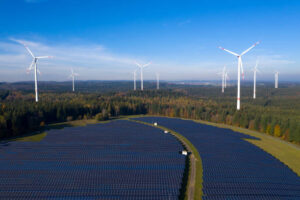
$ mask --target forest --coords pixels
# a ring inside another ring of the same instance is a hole
[[[106,120],[110,118],[117,118],[118,116],[144,114],[196,119],[236,126],[269,134],[294,143],[300,143],[300,84],[290,83],[282,84],[280,88],[274,89],[272,83],[262,83],[258,84],[257,95],[257,99],[252,99],[252,89],[251,84],[246,84],[242,87],[241,110],[236,111],[236,86],[231,86],[227,87],[223,95],[219,86],[213,85],[189,85],[162,83],[160,90],[155,90],[155,82],[146,82],[145,87],[151,88],[144,91],[131,91],[132,83],[128,81],[121,82],[80,82],[76,93],[69,92],[70,87],[68,82],[58,83],[42,83],[40,89],[40,102],[34,103],[33,84],[29,82],[25,84],[16,83],[12,84],[4,83],[0,84],[0,138],[4,139],[21,135],[36,131],[49,124],[68,121],[84,119],[89,119]]]

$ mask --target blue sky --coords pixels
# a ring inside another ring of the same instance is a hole
[[[154,79],[157,72],[161,74],[161,78],[167,80],[201,80],[220,79],[216,74],[221,70],[226,63],[231,79],[236,79],[237,73],[237,65],[235,57],[216,48],[222,46],[238,53],[242,52],[258,40],[262,42],[243,57],[246,79],[252,80],[252,69],[258,57],[259,67],[262,73],[257,79],[264,80],[272,80],[274,70],[280,71],[280,80],[300,80],[300,60],[299,56],[300,36],[300,1],[294,0],[209,1],[175,0],[118,0],[91,0],[87,1],[71,0],[0,0],[0,81],[32,80],[34,75],[24,73],[31,62],[31,57],[22,46],[14,40],[24,41],[36,55],[53,55],[54,59],[47,59],[39,61],[39,68],[41,72],[40,80],[55,80],[60,81],[67,80],[71,67],[80,74],[80,80],[130,80],[135,69],[135,61],[144,63],[152,60],[152,65],[145,69],[145,79]]]

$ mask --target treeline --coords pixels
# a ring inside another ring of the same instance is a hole
[[[0,104],[1,107],[0,112],[0,138],[6,138],[20,135],[37,130],[41,127],[51,123],[85,119],[92,119],[97,115],[98,120],[102,119],[98,116],[103,116],[102,120],[106,120],[105,116],[112,117],[122,115],[145,114],[147,113],[146,107],[141,100],[137,100],[122,98],[118,96],[108,97],[109,96],[103,97],[95,95],[82,95],[66,94],[62,95],[56,94],[42,95],[47,100],[42,100],[38,103],[35,103],[32,99],[28,100],[18,99],[18,100],[2,102]],[[27,99],[25,95],[23,99]]]
[[[149,114],[173,117],[177,117],[193,119],[226,124],[257,131],[271,135],[293,142],[300,143],[300,121],[292,117],[288,118],[283,116],[277,115],[269,111],[265,111],[264,108],[253,108],[253,106],[245,106],[239,111],[236,110],[236,105],[229,103],[219,103],[200,101],[201,100],[181,99],[167,99],[145,103]]]
[[[255,105],[250,102],[244,103],[240,111],[236,111],[236,106],[234,100],[222,101],[218,99],[206,98],[202,96],[189,96],[186,90],[171,89],[158,91],[152,90],[141,92],[120,92],[104,95],[93,93],[78,94],[68,93],[64,94],[52,93],[46,93],[42,94],[40,103],[35,103],[31,94],[12,93],[8,94],[5,92],[1,93],[4,97],[0,102],[0,137],[3,138],[21,135],[30,131],[38,130],[42,126],[52,123],[75,120],[96,118],[99,120],[105,120],[111,117],[116,117],[120,115],[127,115],[146,114],[197,119],[236,126],[258,131],[278,137],[290,141],[300,143],[300,123],[298,110],[293,109],[287,110],[288,104],[284,102],[283,109],[271,106],[273,104],[277,105],[281,100],[277,100],[269,105],[264,103],[267,99],[261,99],[259,104]],[[296,98],[290,100],[298,105],[289,105],[293,108],[298,108],[300,103]]]

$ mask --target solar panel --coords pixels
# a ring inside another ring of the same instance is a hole
[[[16,141],[0,145],[0,199],[48,199],[52,198],[75,199],[171,199],[178,199],[185,167],[185,157],[178,153],[183,147],[176,138],[169,134],[163,134],[161,130],[148,126],[125,120],[119,120],[104,124],[90,125],[83,127],[72,127],[59,130],[50,130],[45,138],[39,142],[26,142]]]
[[[203,171],[203,199],[300,199],[300,177],[291,170],[284,164],[271,155],[254,145],[244,140],[244,138],[258,139],[253,137],[227,129],[224,129],[197,123],[189,120],[184,120],[172,118],[154,117],[144,117],[135,119],[151,123],[156,122],[161,125],[180,133],[192,142],[197,149],[202,159]]]

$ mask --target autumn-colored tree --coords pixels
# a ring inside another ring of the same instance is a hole
[[[282,139],[287,140],[289,139],[289,129],[287,129],[282,136]]]
[[[277,125],[275,125],[274,130],[274,136],[279,137],[281,136],[281,132],[280,127],[277,123]]]

